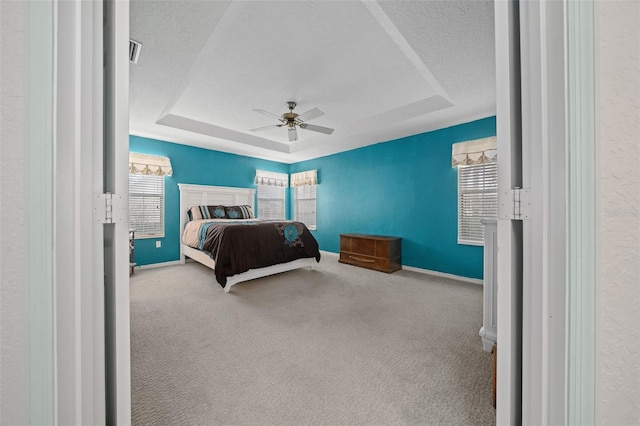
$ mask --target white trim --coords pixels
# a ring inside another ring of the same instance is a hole
[[[597,263],[598,186],[595,179],[598,175],[596,132],[596,71],[595,46],[596,16],[593,1],[567,2],[566,6],[567,20],[566,42],[567,48],[566,68],[567,88],[567,141],[569,154],[567,164],[567,192],[570,196],[567,201],[567,304],[567,324],[566,361],[566,417],[565,424],[596,424],[596,340],[597,318],[596,307],[599,299],[597,289]]]
[[[337,258],[335,259],[339,258],[339,253],[330,252],[330,251],[319,250],[321,254],[321,256],[327,256]]]
[[[181,250],[182,256],[179,263],[184,264],[187,257],[212,269],[216,268],[215,267],[215,263],[213,259],[207,254],[201,251],[189,246],[185,244],[181,244]]]
[[[55,173],[52,181],[54,202],[54,271],[56,306],[56,416],[54,424],[98,424],[105,419],[105,341],[103,250],[102,225],[93,223],[92,204],[93,194],[97,189],[102,190],[102,137],[103,102],[102,37],[102,2],[58,1],[53,3],[56,9],[55,52],[55,133]]]
[[[483,280],[474,278],[467,277],[436,271],[403,265],[402,268],[404,270],[410,271],[442,278],[451,279],[476,285],[483,285]]]
[[[134,270],[142,270],[160,268],[168,266],[178,265],[182,263],[178,260],[174,260],[176,261],[171,261],[156,263],[144,265],[136,266],[135,265]]]
[[[410,266],[402,265],[402,269],[409,271],[437,277],[450,279],[462,282],[470,283],[476,285],[483,285],[483,279],[478,279],[472,278],[436,271],[415,267]],[[332,252],[320,250],[321,256],[327,256],[335,258],[339,258],[339,253]]]
[[[485,247],[483,255],[483,325],[479,332],[485,352],[492,352],[494,346],[497,342],[497,284],[496,280],[497,262],[497,220],[491,219],[492,220],[484,219],[482,223],[484,227],[484,233]]]
[[[293,261],[258,269],[250,269],[249,271],[231,276],[227,278],[227,283],[224,289],[225,292],[229,292],[231,287],[232,286],[238,283],[250,280],[264,277],[276,274],[306,267],[312,269],[317,263],[315,258],[301,258]]]
[[[543,82],[543,75],[546,71],[544,61],[546,57],[542,47],[541,30],[543,23],[539,4],[531,2],[520,2],[521,113],[522,117],[522,187],[528,189],[531,206],[531,217],[522,223],[523,268],[522,273],[522,424],[546,424],[546,406],[543,402],[543,381],[548,373],[545,369],[544,361],[543,310],[546,281],[546,264],[542,251],[546,221],[544,215],[544,180],[547,165],[544,163],[543,150],[544,127],[546,123],[546,106],[542,98]]]
[[[511,361],[521,365],[510,374],[521,372],[521,405],[516,405],[508,423],[537,424],[564,424],[566,401],[565,391],[566,299],[566,237],[567,233],[566,208],[574,191],[566,188],[567,176],[565,170],[566,147],[565,118],[565,49],[562,41],[565,34],[564,4],[560,2],[519,2],[519,43],[520,75],[515,63],[512,74],[520,83],[520,91],[515,90],[511,98],[498,96],[498,146],[517,150],[517,139],[521,136],[521,153],[511,157],[511,164],[502,162],[504,152],[500,151],[501,170],[506,172],[510,182],[505,182],[503,175],[499,177],[500,191],[516,187],[526,188],[529,210],[522,221],[504,226],[504,221],[499,221],[499,306],[498,361],[505,359],[501,351],[505,342],[513,347]],[[512,293],[509,308],[512,314],[510,341],[505,341],[500,330],[503,319],[503,290]],[[498,397],[498,424],[508,422],[500,413],[500,407],[505,404]],[[585,149],[582,139],[577,147],[568,151],[572,155]],[[507,137],[503,130],[509,129],[512,143],[500,145]],[[497,388],[500,394],[502,369],[499,364]],[[517,163],[521,159],[521,180],[517,173]],[[518,303],[522,307],[521,316],[517,311]],[[503,81],[504,77],[498,74],[497,81]],[[508,103],[513,108],[509,111],[505,108]],[[594,247],[586,241],[582,246]],[[519,245],[523,248],[520,257],[518,251]],[[513,267],[508,275],[509,262]],[[505,55],[498,48],[497,55]],[[516,417],[521,408],[521,418]]]
[[[56,84],[52,79],[57,64],[52,39],[56,33],[54,4],[49,2],[27,2],[17,7],[23,7],[24,31],[23,81],[24,85],[23,123],[24,205],[24,290],[26,297],[26,334],[24,341],[27,349],[26,370],[26,391],[27,404],[23,409],[30,424],[55,424],[57,415],[57,363],[57,319],[56,300],[58,288],[56,284],[57,264],[58,257],[51,248],[57,243],[55,214],[57,196],[60,189],[54,185],[56,155],[53,148],[56,144],[54,119],[56,96]],[[21,143],[2,139],[2,143]],[[74,330],[66,329],[64,334],[72,334]],[[2,68],[6,64],[3,57]],[[76,307],[74,303],[70,302],[72,308]]]
[[[566,213],[567,187],[566,160],[567,156],[565,108],[566,102],[565,62],[566,50],[564,43],[559,43],[566,33],[565,5],[561,2],[539,2],[540,23],[534,36],[540,40],[540,50],[539,59],[532,62],[540,69],[540,89],[534,92],[540,107],[540,122],[532,124],[541,130],[540,138],[534,137],[539,154],[540,161],[531,165],[531,187],[530,196],[532,233],[537,236],[533,248],[537,253],[537,262],[529,267],[537,272],[528,275],[532,281],[530,285],[540,293],[540,309],[534,317],[537,323],[534,327],[540,340],[532,342],[540,356],[540,372],[541,380],[537,398],[539,406],[532,406],[534,414],[523,421],[531,423],[562,424],[566,422],[566,369],[565,360],[566,352],[567,242],[567,230]],[[530,370],[534,370],[538,367],[532,363]]]
[[[105,226],[105,283],[106,381],[106,419],[109,424],[131,424],[130,322],[129,283],[129,235],[128,222],[124,221]],[[124,0],[99,2],[99,6],[104,8],[104,106],[105,131],[104,136],[104,190],[122,196],[125,211],[128,211],[129,143],[129,63],[128,55],[129,27],[129,0]]]
[[[105,334],[104,261],[104,225],[95,223],[91,214],[87,213],[86,201],[82,201],[81,205],[84,211],[79,222],[85,230],[91,222],[91,233],[84,231],[82,236],[84,247],[91,247],[91,250],[83,250],[83,289],[87,282],[92,282],[92,290],[83,296],[83,325],[90,334],[91,339],[84,339],[83,360],[86,364],[83,370],[83,380],[87,382],[82,391],[83,404],[81,423],[86,424],[100,424],[106,416],[105,386],[106,382]],[[83,15],[81,19],[83,31],[83,70],[91,70],[93,77],[92,83],[86,82],[86,91],[91,93],[91,116],[83,118],[84,126],[81,146],[86,146],[91,139],[91,149],[83,152],[80,177],[91,176],[91,180],[82,178],[83,197],[92,196],[103,192],[104,181],[102,172],[104,161],[103,153],[104,145],[104,90],[103,51],[104,45],[103,22],[104,16],[102,2],[93,2],[93,7],[89,8],[87,4],[83,4]],[[92,318],[93,327],[91,331],[89,318]],[[89,104],[88,99],[83,110]],[[92,381],[93,388],[89,387]]]
[[[483,280],[451,274],[425,269],[403,265],[402,269],[427,275],[435,276],[441,278],[445,278],[477,285],[483,285]],[[191,253],[195,252],[200,253],[199,251],[188,246],[184,246],[185,254],[190,258],[186,258],[184,263],[179,260],[137,266],[133,269],[137,270],[154,269],[169,266],[177,265],[189,262],[196,262],[187,251]],[[321,256],[324,257],[339,258],[339,253],[320,250]],[[312,265],[316,264],[315,259],[313,259]],[[213,269],[213,267],[206,264],[205,265]],[[213,260],[209,263],[213,265]],[[203,264],[206,262],[198,262]],[[253,278],[245,278],[248,279],[255,279]]]
[[[499,218],[497,231],[498,239],[497,282],[498,287],[497,316],[498,322],[497,339],[500,343],[497,348],[497,395],[496,425],[515,425],[522,424],[521,375],[521,287],[522,279],[521,246],[522,227],[515,221]],[[494,2],[496,57],[496,134],[498,145],[498,186],[499,200],[514,187],[521,187],[521,160],[520,149],[521,141],[520,86],[520,52],[519,3],[512,1]]]
[[[460,240],[460,238],[457,242],[458,245],[463,245],[478,246],[483,247],[484,245],[484,241],[478,241],[464,240]]]

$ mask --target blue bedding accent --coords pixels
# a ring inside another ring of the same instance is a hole
[[[198,242],[198,249],[203,250],[204,241],[207,233],[207,229],[212,225],[216,224],[220,224],[220,222],[206,222],[201,224],[199,229]],[[226,222],[223,224],[232,226],[233,225],[238,225],[242,224],[247,225],[252,225],[258,223],[255,219],[251,220],[238,220],[231,222]]]
[[[202,250],[205,237],[206,237],[206,232],[209,227],[215,223],[213,222],[208,222],[201,225],[199,231],[198,243],[198,247],[201,251]]]

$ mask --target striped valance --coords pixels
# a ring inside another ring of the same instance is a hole
[[[310,170],[308,171],[295,173],[291,174],[291,187],[306,186],[317,185],[318,182],[317,177],[317,170]]]
[[[158,156],[154,155],[131,152],[129,154],[129,173],[132,174],[152,175],[165,176],[163,175],[172,176],[172,168],[170,160],[168,157]]]
[[[493,163],[497,162],[497,140],[495,136],[485,138],[452,144],[452,167],[456,167],[460,166],[489,163]]]
[[[263,185],[283,187],[288,187],[288,174],[260,170],[256,170],[255,183],[258,185]]]

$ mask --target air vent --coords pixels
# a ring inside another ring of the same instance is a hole
[[[129,58],[131,63],[137,64],[140,54],[142,46],[142,44],[133,40],[129,39]]]

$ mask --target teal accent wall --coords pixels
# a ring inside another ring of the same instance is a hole
[[[179,245],[179,190],[177,184],[182,183],[250,188],[256,188],[254,181],[256,169],[287,173],[290,165],[281,163],[178,144],[135,136],[130,136],[130,151],[165,156],[171,159],[173,170],[173,177],[165,176],[165,238],[143,239],[136,239],[135,244],[135,260],[138,265],[145,265],[179,260]],[[155,248],[156,241],[161,241],[161,248]]]
[[[457,170],[451,167],[451,147],[453,143],[496,135],[495,116],[476,121],[378,144],[291,165],[290,173],[314,169],[318,169],[317,204],[317,230],[313,232],[322,250],[339,253],[339,233],[359,233],[402,237],[402,261],[404,265],[479,279],[483,276],[483,247],[457,244]]]
[[[290,165],[134,136],[130,138],[130,151],[169,156],[175,172],[172,177],[165,177],[165,236],[159,249],[154,248],[156,239],[136,240],[136,262],[141,265],[179,260],[179,194],[177,183],[186,183],[253,188],[256,169],[287,173],[317,169],[319,181],[317,189],[317,231],[312,231],[322,250],[339,253],[339,233],[362,233],[402,237],[402,261],[404,265],[472,278],[482,278],[483,247],[457,244],[457,170],[451,167],[451,147],[453,143],[496,135],[495,116],[483,119]],[[291,218],[292,200],[290,188],[287,215]]]

